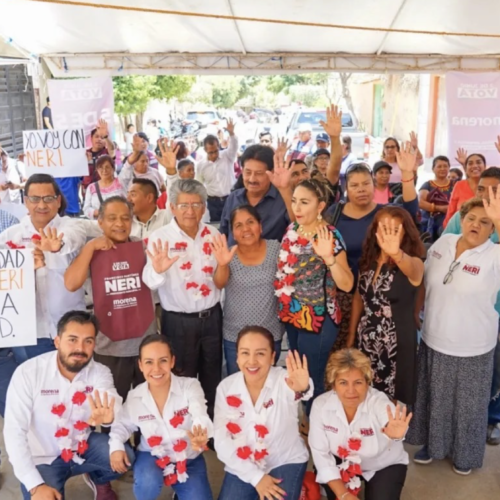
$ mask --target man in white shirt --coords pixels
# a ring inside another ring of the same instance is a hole
[[[6,151],[0,149],[1,164],[0,167],[0,201],[4,203],[21,203],[21,190],[23,187],[26,180],[23,170],[21,170],[18,162],[9,157]]]
[[[55,342],[57,351],[40,355],[18,367],[12,379],[7,395],[7,409],[5,418],[4,437],[8,454],[16,476],[20,480],[23,498],[37,500],[59,500],[63,499],[65,482],[71,477],[84,474],[85,481],[93,491],[95,500],[118,500],[109,483],[121,475],[110,469],[108,435],[92,431],[91,427],[112,425],[115,415],[121,408],[122,400],[115,390],[110,370],[92,359],[98,327],[96,317],[84,311],[69,311],[58,322]],[[132,450],[126,445],[130,464],[134,459]]]
[[[236,180],[234,172],[234,164],[237,158],[238,146],[238,140],[234,133],[235,123],[229,118],[227,126],[227,130],[229,133],[229,147],[220,153],[220,144],[218,138],[212,135],[208,135],[203,142],[207,158],[199,162],[197,166],[197,173],[196,178],[205,185],[208,197],[208,207],[211,222],[220,222],[222,213],[226,201]]]
[[[182,376],[198,377],[207,398],[209,415],[213,417],[213,410],[217,385],[221,379],[222,351],[222,313],[220,303],[220,292],[213,283],[213,275],[217,264],[211,248],[212,237],[219,234],[216,229],[201,222],[205,209],[207,194],[205,187],[199,181],[186,179],[175,182],[172,188],[170,201],[174,219],[167,225],[151,234],[148,241],[148,260],[143,273],[143,281],[150,289],[158,291],[162,309],[162,332],[172,343],[176,358],[176,366]]]

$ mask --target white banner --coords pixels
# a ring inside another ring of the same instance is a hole
[[[0,251],[0,348],[9,347],[36,345],[37,341],[36,306],[35,293],[34,262],[32,250],[7,249]]]
[[[23,131],[23,141],[25,157],[24,161],[26,169],[26,174],[28,177],[36,173],[44,173],[49,174],[55,177],[77,177],[84,176],[89,174],[88,162],[86,154],[85,139],[84,129],[76,130],[45,130]]]

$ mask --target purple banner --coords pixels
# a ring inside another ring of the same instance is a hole
[[[494,144],[500,132],[500,73],[469,73],[451,72],[446,74],[446,95],[448,123],[448,155],[450,159],[455,158],[457,149],[462,146],[468,153],[482,153],[486,158],[487,166],[495,166],[500,165],[500,158]]]

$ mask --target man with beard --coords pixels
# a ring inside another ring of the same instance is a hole
[[[110,468],[108,436],[91,430],[96,426],[109,426],[114,420],[114,416],[121,408],[122,399],[116,392],[110,370],[92,359],[98,328],[96,317],[85,311],[68,311],[58,322],[55,343],[57,351],[43,354],[24,363],[16,369],[8,389],[4,433],[6,448],[16,476],[20,482],[24,500],[61,500],[64,495],[64,485],[70,477],[83,474],[86,484],[92,489],[96,500],[118,500],[109,482],[121,476]],[[133,462],[133,451],[127,446],[128,466]]]

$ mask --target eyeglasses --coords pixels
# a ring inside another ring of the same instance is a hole
[[[395,149],[398,148],[394,145],[387,145],[386,144],[385,149]]]
[[[44,203],[49,204],[53,203],[58,200],[58,196],[42,196],[44,197],[36,196],[26,196],[26,197],[30,202],[34,204],[38,204],[43,200]]]
[[[450,266],[448,272],[444,278],[443,283],[445,285],[451,283],[453,279],[453,272],[459,267],[460,263],[459,261],[453,261]]]
[[[190,203],[192,204],[186,203],[181,203],[183,204],[178,204],[176,205],[178,210],[183,211],[183,212],[189,210],[187,209],[191,208],[194,210],[199,210],[203,208],[205,204],[201,203]]]

